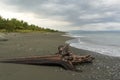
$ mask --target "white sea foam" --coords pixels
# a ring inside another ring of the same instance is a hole
[[[93,37],[93,33],[91,37],[91,34],[88,34],[87,37],[81,37],[81,34],[80,36],[76,35],[78,36],[75,35],[77,37],[74,37],[74,34],[71,36],[75,38],[76,39],[69,40],[65,42],[71,44],[69,45],[80,49],[88,50],[100,53],[106,55],[118,57],[120,57],[120,47],[119,43],[120,45],[119,40],[120,37],[115,35],[114,37],[114,35],[110,35],[110,37],[107,33],[107,36],[105,35],[98,34],[100,35],[96,34],[95,33]]]
[[[112,56],[117,56],[115,57],[119,56],[120,58],[120,54],[119,51],[120,53],[120,48],[113,47],[105,46],[101,46],[93,45],[82,43],[83,44],[79,43],[72,43],[69,45],[80,49],[88,50],[96,52],[107,55]]]

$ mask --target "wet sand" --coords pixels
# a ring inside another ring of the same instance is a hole
[[[77,54],[80,55],[84,55],[89,54],[95,57],[95,59],[93,63],[91,64],[84,64],[77,66],[76,67],[81,70],[83,71],[81,72],[67,71],[59,67],[45,66],[26,65],[22,64],[16,64],[4,63],[0,63],[0,80],[120,80],[120,58],[108,56],[93,52],[85,50],[73,48],[71,46],[72,51]],[[57,52],[57,47],[60,45],[65,43],[65,41],[70,39],[70,38],[62,36],[61,37],[62,33],[9,33],[11,34],[6,34],[5,37],[9,40],[7,41],[0,41],[0,59],[9,58],[22,57],[33,56],[42,55],[53,54]]]

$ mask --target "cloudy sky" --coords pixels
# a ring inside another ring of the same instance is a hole
[[[64,31],[69,30],[120,30],[120,0],[0,0],[0,15],[5,18],[15,18],[29,22],[31,24],[35,24],[46,28],[50,28]]]

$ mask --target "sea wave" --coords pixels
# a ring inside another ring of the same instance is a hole
[[[82,39],[79,37],[75,37],[75,39],[69,40],[65,42],[71,45],[70,46],[80,49],[82,49],[92,51],[106,55],[111,56],[120,57],[120,53],[118,52],[120,52],[120,48],[117,46],[109,46],[105,45],[107,46],[103,45],[100,45],[86,42],[80,40]]]

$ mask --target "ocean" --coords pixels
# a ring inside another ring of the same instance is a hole
[[[100,53],[106,55],[111,56],[120,57],[120,31],[82,31],[78,30],[76,31],[70,31],[67,35],[74,38],[74,39],[68,41],[65,43],[69,43],[71,45],[69,46],[75,47],[81,49],[92,51]]]

